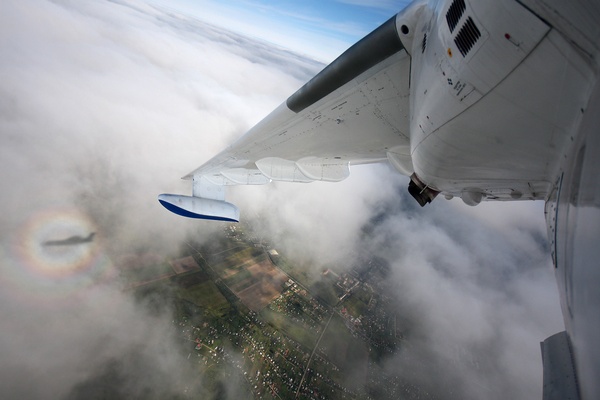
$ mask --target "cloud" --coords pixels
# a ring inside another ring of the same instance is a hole
[[[332,12],[328,8],[324,9],[320,3],[317,7],[299,3],[278,4],[253,1],[220,2],[212,1],[205,1],[201,3],[171,2],[164,0],[149,0],[158,4],[161,9],[168,9],[177,8],[185,14],[194,15],[201,20],[227,27],[242,34],[265,41],[271,46],[279,46],[283,48],[293,48],[297,52],[308,55],[324,62],[331,62],[357,41],[376,27],[376,22],[367,23],[344,15],[338,12]],[[383,16],[388,18],[393,14],[389,12]]]
[[[188,375],[181,339],[173,332],[172,309],[151,307],[120,290],[118,261],[126,254],[152,252],[167,258],[189,234],[202,241],[222,227],[218,224],[182,219],[164,211],[155,198],[161,192],[189,193],[189,182],[178,181],[257,122],[323,66],[295,53],[135,1],[93,2],[31,0],[27,2],[5,1],[0,6],[0,153],[6,169],[0,177],[0,225],[0,318],[3,334],[0,338],[0,398],[76,398],[97,389],[116,397],[165,397],[191,390],[202,393],[202,382]],[[409,345],[387,360],[386,372],[405,374],[411,382],[445,398],[496,398],[500,387],[509,387],[514,398],[541,397],[541,367],[538,342],[561,328],[557,296],[545,244],[543,213],[538,204],[482,205],[472,209],[455,200],[439,199],[423,210],[404,194],[407,181],[386,166],[353,166],[350,178],[340,183],[285,184],[233,188],[230,199],[242,206],[242,217],[251,220],[271,242],[291,257],[312,265],[318,273],[323,265],[349,266],[372,254],[383,258],[391,265],[388,287],[400,315],[410,323]],[[41,248],[41,240],[96,231],[94,246],[66,261],[66,254]],[[114,387],[101,386],[108,378],[121,383]]]
[[[443,398],[504,398],[532,398],[541,397],[541,371],[538,342],[553,332],[561,329],[557,294],[552,290],[554,284],[546,248],[535,239],[540,235],[538,224],[544,214],[527,214],[531,230],[521,234],[515,224],[503,228],[482,224],[470,215],[473,211],[453,202],[436,205],[417,218],[400,213],[390,217],[374,229],[375,248],[391,263],[398,295],[398,302],[412,308],[411,317],[418,320],[408,339],[409,346],[390,362],[389,367],[401,370],[409,369],[416,359],[431,360],[420,366],[425,376],[438,376],[440,380],[422,382],[422,375],[416,378],[422,385]],[[390,241],[389,236],[394,237],[400,244],[394,247],[378,246],[377,241]],[[515,205],[516,213],[528,208],[527,204]],[[514,240],[515,234],[523,240],[519,242]],[[494,213],[493,208],[487,208],[490,214]]]
[[[180,382],[172,378],[179,376],[184,382],[191,372],[184,370],[185,361],[169,320],[162,314],[150,315],[144,307],[139,307],[120,291],[106,288],[96,288],[87,291],[84,296],[69,299],[76,304],[38,303],[28,309],[12,300],[10,306],[3,306],[1,311],[3,319],[2,362],[0,392],[4,398],[67,398],[86,391],[88,395],[96,393],[89,388],[90,384],[113,368],[121,380],[121,385],[103,384],[111,391],[120,392],[119,396],[110,398],[136,398],[147,392],[154,394],[146,398],[164,398],[161,394],[181,393],[182,389],[175,384]]]
[[[398,11],[404,8],[409,2],[404,1],[392,0],[364,1],[366,0],[335,0],[340,3],[359,6],[363,7],[374,8],[390,11]]]
[[[246,213],[262,221],[262,229],[285,253],[314,267],[315,277],[326,266],[349,268],[366,259],[377,257],[386,260],[392,268],[384,293],[393,298],[407,340],[398,353],[387,359],[382,373],[403,378],[405,387],[417,388],[423,397],[427,393],[434,398],[488,399],[515,398],[541,398],[542,369],[539,342],[548,336],[563,329],[558,298],[545,236],[543,204],[530,202],[507,204],[486,203],[474,208],[466,206],[458,199],[447,201],[441,198],[421,209],[406,192],[408,180],[385,166],[352,167],[350,179],[338,184],[308,184],[298,190],[298,185],[279,185],[267,194],[255,188],[245,190],[242,196],[255,195]]]
[[[0,398],[68,398],[102,390],[114,397],[163,398],[184,393],[184,387],[202,394],[201,383],[186,370],[182,339],[173,333],[171,308],[152,312],[120,289],[118,262],[124,255],[150,252],[165,257],[177,252],[182,240],[191,234],[199,241],[220,229],[222,225],[182,219],[168,213],[155,201],[159,192],[190,192],[190,184],[179,180],[259,120],[321,67],[318,63],[213,26],[159,11],[143,2],[84,2],[35,0],[28,2],[7,1],[0,4],[0,108],[1,154],[6,170],[0,177],[1,196],[0,313],[3,334],[0,340],[2,360]],[[40,245],[45,240],[87,234],[94,230],[98,235],[87,250],[48,249]],[[107,379],[121,384],[106,388]]]

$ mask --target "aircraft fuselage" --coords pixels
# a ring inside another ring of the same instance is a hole
[[[543,344],[545,384],[544,398],[600,398],[600,388],[596,380],[600,373],[600,348],[595,343],[600,334],[600,271],[598,267],[600,248],[596,243],[600,235],[600,187],[598,177],[600,170],[600,138],[598,134],[600,107],[600,89],[597,82],[598,68],[595,61],[598,32],[583,10],[600,10],[596,2],[574,2],[571,9],[541,1],[537,8],[538,15],[518,2],[453,0],[434,3],[416,3],[398,17],[398,26],[415,21],[411,47],[410,158],[394,159],[394,153],[388,153],[391,162],[403,173],[412,172],[413,195],[423,206],[440,192],[448,198],[459,197],[467,204],[476,205],[483,200],[546,200],[546,219],[566,330],[565,340],[549,340]],[[546,10],[561,10],[565,13],[559,18]]]

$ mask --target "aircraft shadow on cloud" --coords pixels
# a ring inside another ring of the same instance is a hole
[[[95,232],[91,232],[87,237],[76,235],[64,239],[58,240],[49,240],[42,243],[43,246],[70,246],[79,245],[92,242],[95,234]]]

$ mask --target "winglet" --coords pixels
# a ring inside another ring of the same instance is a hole
[[[239,222],[240,213],[238,208],[233,204],[220,200],[209,199],[200,197],[166,194],[162,194],[158,196],[159,202],[168,210],[178,215],[190,218],[213,220],[232,222]]]

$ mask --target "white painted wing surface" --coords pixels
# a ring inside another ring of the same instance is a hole
[[[349,49],[306,84],[235,143],[183,178],[193,181],[192,197],[215,200],[224,202],[224,186],[266,184],[273,180],[291,182],[340,181],[349,176],[351,164],[373,163],[387,160],[390,152],[399,165],[406,157],[410,161],[409,125],[409,93],[411,58],[404,44],[413,36],[407,32],[407,10],[392,18]],[[171,211],[187,217],[232,220],[240,213],[237,209],[222,216],[205,214],[206,208],[179,208],[183,203],[190,207],[191,200],[181,201],[177,195],[161,195],[158,200]],[[409,161],[405,169],[411,173]]]

